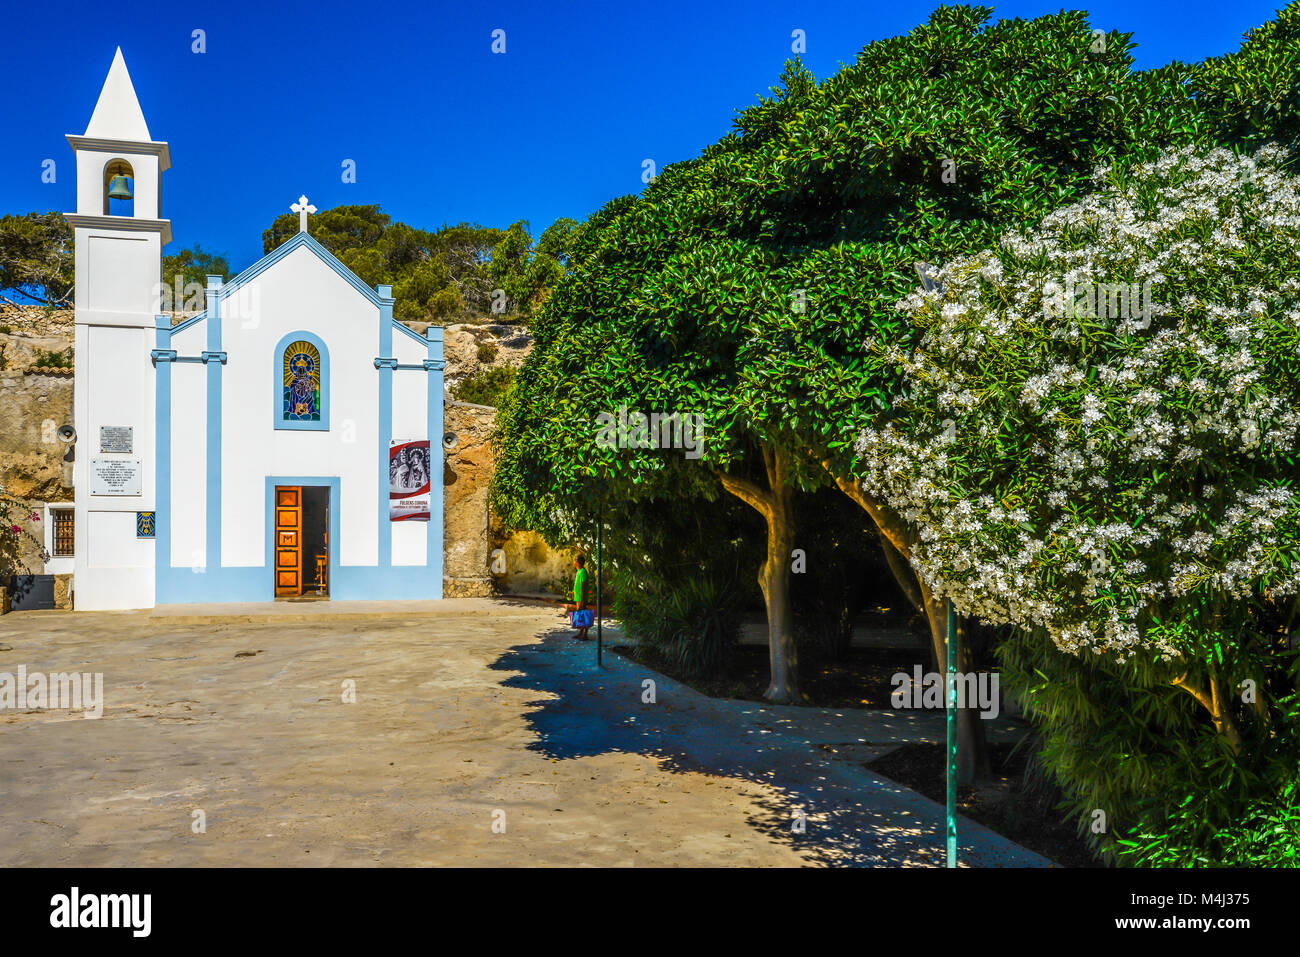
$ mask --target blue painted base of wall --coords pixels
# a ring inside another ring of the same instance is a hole
[[[271,566],[210,568],[199,571],[186,567],[158,569],[156,604],[179,604],[235,602],[262,602],[275,600],[273,574]],[[434,570],[426,566],[387,567],[373,566],[340,566],[331,568],[329,600],[398,600],[442,598],[442,580],[434,578]]]

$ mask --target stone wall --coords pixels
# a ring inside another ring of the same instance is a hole
[[[572,552],[552,550],[535,532],[506,529],[491,517],[487,499],[494,464],[490,441],[495,422],[495,408],[450,400],[445,407],[445,432],[456,435],[456,446],[447,451],[444,475],[445,501],[445,543],[444,592],[447,597],[477,597],[500,593],[524,596],[558,596],[563,593],[566,579],[571,579]],[[493,573],[494,553],[498,548],[503,551],[504,574]]]
[[[495,408],[449,400],[445,405],[444,420],[445,433],[456,437],[455,446],[445,449],[444,484],[445,505],[444,510],[444,593],[446,597],[480,597],[493,594],[494,587],[490,571],[487,497],[492,468],[490,439],[495,417]],[[438,442],[441,437],[431,436],[431,441]]]
[[[72,489],[63,487],[63,456],[68,448],[54,434],[59,426],[73,423],[73,377],[71,367],[38,366],[39,352],[62,353],[73,346],[73,313],[69,310],[46,310],[42,308],[7,308],[0,310],[0,488],[6,496],[22,501],[34,514],[41,515],[43,503],[72,500]],[[27,533],[21,538],[17,560],[22,569],[39,573],[43,567],[42,546],[44,531],[41,521],[31,522],[26,511],[15,510],[10,519]]]
[[[62,459],[68,448],[55,434],[58,427],[73,422],[73,378],[70,370],[43,369],[0,370],[0,482],[8,495],[34,502],[67,501],[72,491],[62,486]]]
[[[526,596],[565,597],[574,577],[573,561],[576,551],[569,549],[554,550],[535,532],[523,530],[508,530],[497,528],[493,546],[502,549],[506,573],[497,579],[500,590],[508,594]]]
[[[72,423],[73,367],[55,367],[37,364],[39,350],[60,354],[73,346],[72,314],[69,310],[0,309],[0,483],[12,497],[39,502],[66,500],[69,492],[61,486],[63,446],[54,433],[59,426]]]
[[[448,393],[463,380],[490,367],[510,366],[518,368],[532,349],[534,341],[527,329],[521,325],[488,323],[484,324],[459,323],[444,326],[445,383]],[[489,361],[478,358],[479,346],[490,345],[494,351]],[[423,336],[428,323],[408,322],[404,324]]]

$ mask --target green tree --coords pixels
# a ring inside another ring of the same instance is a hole
[[[14,305],[30,300],[49,306],[71,307],[74,289],[73,231],[60,212],[40,213],[0,216],[0,300]]]
[[[938,262],[997,242],[1002,232],[1035,220],[1094,189],[1092,165],[1127,167],[1172,147],[1229,142],[1247,145],[1272,138],[1295,141],[1297,100],[1277,100],[1297,85],[1297,4],[1290,5],[1275,23],[1248,34],[1241,51],[1193,67],[1178,63],[1147,72],[1132,71],[1131,35],[1110,33],[1100,45],[1080,12],[985,26],[988,10],[943,8],[902,43],[872,44],[849,72],[888,78],[851,100],[857,115],[824,98],[842,81],[843,73],[798,103],[787,189],[754,215],[776,218],[784,195],[812,199],[794,221],[806,237],[788,271],[787,288],[808,290],[807,310],[763,329],[763,339],[776,367],[754,382],[754,417],[781,416],[793,405],[808,417],[803,436],[841,488],[864,507],[896,548],[912,561],[922,531],[911,514],[877,498],[863,484],[881,468],[876,449],[864,452],[858,437],[895,421],[908,393],[902,386],[900,356],[923,332],[898,312],[897,303],[916,289],[916,262]],[[943,607],[923,574],[919,581],[937,651],[941,646]],[[852,134],[825,144],[812,134],[817,123],[836,129],[843,123]],[[1244,79],[1258,72],[1269,77],[1267,84]],[[962,671],[969,668],[970,656],[961,648]],[[973,772],[963,751],[963,778]],[[919,469],[911,469],[913,481],[923,483]],[[960,715],[979,732],[972,715]]]
[[[380,240],[389,226],[391,219],[376,205],[344,205],[320,211],[309,217],[309,234],[341,259],[346,251],[373,246]],[[299,232],[299,214],[290,212],[276,217],[271,226],[263,235],[264,252],[268,253]]]
[[[530,318],[544,302],[552,288],[564,274],[568,256],[568,246],[577,222],[563,217],[544,230],[534,247],[527,222],[521,221],[509,227],[500,241],[493,248],[487,271],[496,287],[505,294],[506,314],[518,314],[520,318]]]
[[[534,253],[527,224],[521,221],[504,230],[462,223],[429,231],[391,220],[377,205],[336,207],[319,212],[309,219],[309,233],[369,285],[389,284],[394,287],[396,317],[406,321],[447,322],[459,316],[472,320],[493,316],[494,289],[503,289],[506,307],[503,317],[527,318],[564,271],[555,254],[562,256],[570,220],[561,220],[545,233],[549,253]],[[267,253],[298,232],[298,215],[289,213],[277,217],[262,237]]]
[[[1197,93],[1212,71],[1176,63],[1154,71],[1134,72],[1131,35],[1113,32],[1098,39],[1080,12],[991,24],[988,8],[943,7],[910,34],[870,44],[851,65],[820,85],[798,64],[789,65],[774,96],[739,114],[734,132],[691,161],[670,166],[637,198],[611,204],[594,218],[536,327],[545,329],[502,421],[511,430],[499,488],[538,496],[533,511],[560,514],[599,485],[623,495],[659,482],[698,481],[658,456],[593,450],[596,429],[583,413],[618,406],[703,411],[709,426],[705,465],[720,487],[753,506],[768,523],[768,557],[763,574],[772,640],[773,696],[794,698],[786,591],[792,490],[831,480],[864,508],[897,553],[910,562],[919,531],[908,518],[865,492],[856,440],[863,429],[888,421],[902,395],[901,371],[892,353],[915,335],[894,305],[916,287],[916,262],[935,262],[992,243],[1003,230],[1035,219],[1089,191],[1093,165],[1115,159],[1147,159],[1163,146],[1215,141],[1236,124]],[[970,710],[961,709],[961,773],[969,781],[980,767],[982,726]],[[939,661],[946,656],[945,608],[928,582],[917,581]],[[969,648],[958,647],[963,671],[972,666]],[[1269,120],[1274,127],[1294,121],[1293,111]]]
[[[181,287],[191,284],[196,284],[201,288],[206,287],[206,276],[211,275],[220,275],[224,279],[230,277],[230,269],[228,261],[224,255],[216,254],[204,250],[199,243],[162,257],[162,275],[164,284],[174,287],[179,276]]]
[[[758,577],[768,610],[771,680],[765,697],[781,702],[799,701],[797,655],[789,595],[790,561],[794,546],[793,497],[798,484],[825,484],[823,471],[801,466],[783,429],[755,430],[743,421],[734,386],[751,356],[741,348],[752,290],[763,283],[768,259],[762,251],[707,232],[695,234],[679,226],[681,186],[674,182],[633,201],[616,201],[601,211],[570,259],[568,277],[560,283],[534,328],[538,343],[502,413],[503,456],[498,467],[498,500],[522,519],[536,521],[544,511],[558,515],[561,534],[574,534],[594,496],[646,499],[666,490],[707,501],[726,491],[757,510],[767,527],[766,559]],[[662,448],[673,440],[671,424],[651,438],[647,422],[614,445],[596,443],[600,416],[632,415],[656,413],[705,424],[689,459],[684,448]]]
[[[561,368],[530,392],[530,377],[520,378],[521,401],[532,403],[510,427],[547,429],[556,457],[587,458],[606,480],[624,475],[633,486],[671,474],[654,459],[591,453],[592,427],[550,435],[555,412],[572,399],[557,377],[582,383],[588,404],[699,411],[708,418],[705,464],[719,486],[760,513],[769,531],[761,582],[768,608],[774,701],[799,697],[788,591],[794,491],[853,475],[834,455],[845,404],[860,422],[859,405],[870,396],[887,408],[888,368],[865,369],[857,358],[864,335],[898,336],[902,324],[889,306],[900,291],[899,272],[919,250],[973,240],[990,222],[1026,216],[1035,206],[1020,194],[1046,204],[1059,198],[1073,174],[1083,175],[1105,97],[1129,74],[1123,43],[1114,36],[1110,55],[1090,61],[1086,24],[1080,14],[1013,22],[985,35],[986,10],[944,8],[909,36],[871,44],[852,66],[820,86],[798,63],[788,66],[775,96],[739,114],[735,131],[695,160],[670,166],[633,202],[601,214],[607,222],[553,293],[547,314],[564,335],[540,342],[529,362],[546,363],[557,352]],[[955,159],[964,188],[942,180],[944,154]],[[839,409],[825,407],[824,392],[840,389]],[[1131,139],[1114,119],[1101,129]],[[863,396],[862,373],[876,378]],[[962,725],[970,736],[979,728],[968,719]]]
[[[558,219],[539,236],[534,252],[539,256],[546,256],[562,266],[567,265],[570,247],[575,240],[575,230],[578,230],[580,224],[574,219],[563,217]]]

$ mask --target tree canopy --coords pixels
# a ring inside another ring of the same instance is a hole
[[[0,216],[0,291],[6,302],[20,304],[27,300],[50,306],[71,307],[74,289],[73,231],[60,212],[37,213]],[[8,293],[17,294],[17,299],[8,299]]]
[[[988,25],[989,9],[941,8],[916,31],[867,46],[854,63],[820,85],[798,62],[788,65],[773,96],[738,114],[733,131],[696,159],[669,166],[639,197],[616,200],[591,218],[564,278],[534,326],[539,340],[503,413],[497,501],[523,523],[561,533],[597,488],[615,496],[673,495],[692,487],[731,492],[752,505],[769,521],[769,573],[789,556],[788,494],[836,480],[853,487],[853,442],[865,421],[888,410],[900,377],[884,358],[861,348],[864,339],[896,341],[911,334],[891,304],[912,288],[916,259],[938,258],[993,239],[999,228],[1024,222],[1082,194],[1093,162],[1149,148],[1153,138],[1192,138],[1202,124],[1196,111],[1172,112],[1155,105],[1188,99],[1181,86],[1191,69],[1174,65],[1154,75],[1134,74],[1127,35],[1094,36],[1081,12]],[[702,456],[694,461],[656,448],[597,448],[594,415],[620,410],[700,415],[706,426]],[[770,621],[775,641],[785,641],[786,624]]]
[[[400,319],[443,323],[454,319],[496,315],[505,320],[529,318],[560,274],[565,238],[574,221],[561,219],[543,234],[547,248],[534,250],[528,223],[520,220],[505,230],[464,223],[427,231],[394,221],[376,205],[346,205],[320,211],[309,219],[309,233],[369,285],[391,284],[397,301],[394,314]],[[289,213],[277,217],[263,235],[263,248],[268,253],[298,232],[298,215]]]
[[[231,274],[229,262],[225,256],[204,250],[199,243],[164,256],[162,260],[162,275],[164,285],[175,286],[176,277],[180,277],[182,287],[195,283],[201,288],[205,288],[207,275],[219,275],[228,280]]]

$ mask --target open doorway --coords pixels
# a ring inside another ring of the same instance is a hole
[[[329,597],[329,488],[317,486],[275,486],[274,567],[275,598],[300,599],[321,599]]]

